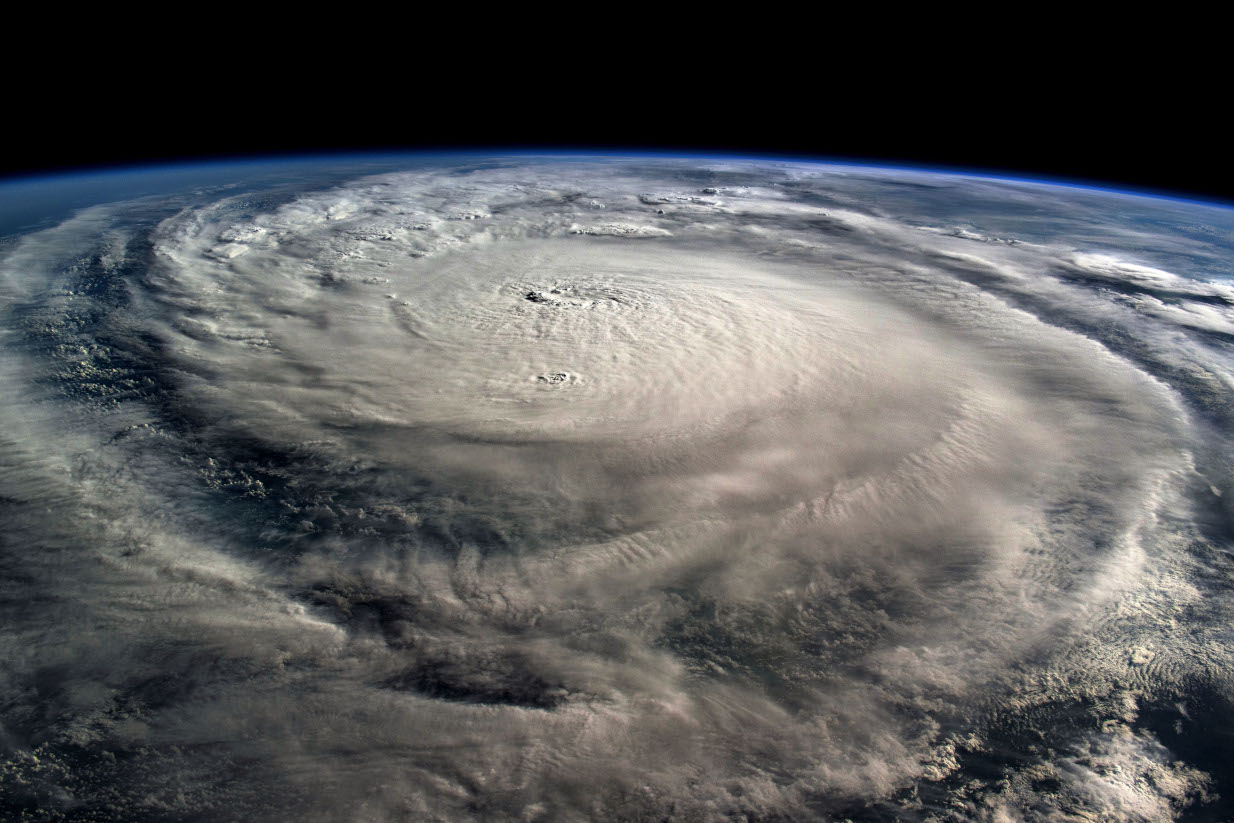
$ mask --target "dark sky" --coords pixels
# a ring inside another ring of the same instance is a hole
[[[921,64],[892,84],[875,81],[877,67],[831,67],[800,59],[762,65],[756,75],[707,63],[649,59],[616,75],[558,63],[496,68],[472,61],[444,72],[383,65],[371,81],[328,65],[308,64],[294,71],[249,67],[220,76],[161,76],[145,64],[82,72],[71,85],[49,79],[10,91],[11,119],[0,160],[0,176],[68,169],[238,156],[378,149],[520,148],[629,149],[794,155],[961,168],[1066,179],[1234,202],[1234,178],[1219,100],[1186,76],[1101,64],[1050,73],[1007,72],[991,65]]]

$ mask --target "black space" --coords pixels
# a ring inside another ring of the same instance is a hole
[[[924,47],[891,65],[888,45],[855,58],[808,50],[782,32],[779,40],[762,40],[758,51],[713,43],[573,53],[542,44],[519,45],[496,58],[463,50],[437,68],[431,55],[383,57],[378,63],[341,65],[294,55],[222,64],[222,71],[194,68],[193,61],[216,63],[220,53],[179,55],[171,43],[160,55],[141,54],[76,71],[70,84],[49,73],[15,85],[8,92],[0,178],[90,168],[235,157],[377,150],[521,149],[624,150],[783,156],[967,169],[998,174],[1044,177],[1234,203],[1234,171],[1220,73],[1176,61],[1133,59],[1118,51],[1093,51],[1082,65],[1060,62],[1067,56],[1057,48],[1010,46],[995,38],[979,55]]]

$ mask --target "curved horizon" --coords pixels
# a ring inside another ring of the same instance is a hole
[[[655,158],[670,160],[719,160],[788,163],[944,175],[1001,182],[1065,188],[1234,210],[1234,200],[1189,191],[1184,188],[1162,188],[1128,182],[1052,173],[1038,173],[981,165],[966,166],[905,159],[885,159],[845,155],[802,154],[771,151],[744,151],[606,147],[593,149],[573,146],[509,147],[496,145],[447,148],[345,148],[303,151],[299,150],[169,157],[142,161],[75,165],[0,174],[0,190],[7,186],[127,174],[185,172],[205,168],[237,167],[270,164],[353,162],[407,158],[489,157],[602,158],[618,159]]]

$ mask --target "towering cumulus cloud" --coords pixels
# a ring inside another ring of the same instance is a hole
[[[1231,554],[1234,547],[1234,210],[1108,193],[922,173],[747,162],[513,158],[410,163],[318,178],[285,175],[95,206],[1,245],[0,626],[0,816],[11,820],[564,821],[599,820],[1216,820],[1234,812]]]

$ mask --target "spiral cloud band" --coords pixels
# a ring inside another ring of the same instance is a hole
[[[1231,552],[1234,547],[1234,210],[1120,194],[929,173],[751,161],[515,157],[445,160],[152,195],[88,208],[0,245],[2,602],[0,642],[0,809],[28,820],[1110,820],[1221,819],[1234,799],[1223,748],[1234,739]]]

